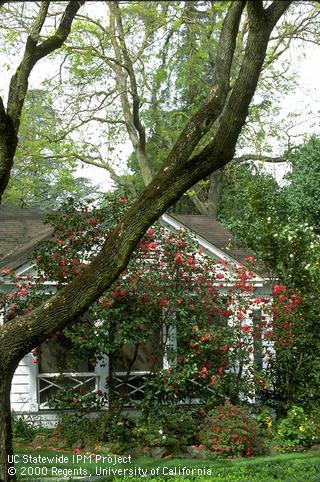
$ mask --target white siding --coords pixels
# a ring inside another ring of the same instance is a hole
[[[29,354],[23,358],[19,364],[13,377],[11,392],[11,407],[16,412],[32,412],[37,410],[36,399],[35,381],[36,375],[35,368],[32,362],[32,355]]]

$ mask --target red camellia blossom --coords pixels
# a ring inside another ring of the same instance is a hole
[[[149,360],[150,358],[151,363],[155,364],[157,360],[157,356],[155,355],[150,355]]]
[[[185,246],[185,242],[181,240],[180,240],[175,243],[176,247],[181,247]]]
[[[281,293],[285,292],[286,289],[285,288],[283,285],[275,285],[273,288],[273,294],[276,295],[280,294]]]
[[[250,326],[245,324],[243,325],[241,325],[241,331],[244,333],[250,333]]]
[[[206,332],[208,333],[204,333],[200,338],[200,342],[209,341],[211,337],[210,333]]]
[[[161,298],[159,302],[159,306],[162,308],[168,305],[169,304],[169,300],[166,298]]]
[[[18,297],[22,297],[25,296],[26,292],[26,289],[22,289],[18,291],[17,294]]]
[[[183,262],[184,260],[183,256],[182,256],[181,252],[177,252],[175,255],[175,261],[178,262]]]
[[[158,245],[159,247],[159,243],[155,241],[151,242],[147,244],[148,249],[153,249],[157,247]]]

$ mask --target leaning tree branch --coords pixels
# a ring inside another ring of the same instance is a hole
[[[258,161],[272,163],[281,163],[288,162],[287,158],[283,156],[271,156],[252,154],[246,154],[241,156],[233,158],[233,162],[238,163],[240,163],[250,161]]]
[[[28,78],[35,64],[40,60],[62,46],[70,32],[72,23],[76,14],[79,9],[85,2],[84,0],[78,0],[76,1],[70,1],[66,8],[56,32],[43,42],[38,44],[41,29],[47,15],[48,7],[50,2],[42,2],[37,16],[31,28],[31,32],[27,40],[23,58],[16,72],[13,76],[10,83],[7,110],[8,114],[12,119],[13,124],[17,133],[19,126],[21,113],[28,87]]]

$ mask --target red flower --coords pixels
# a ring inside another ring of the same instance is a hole
[[[119,197],[118,200],[119,203],[124,203],[128,202],[128,199],[124,197]]]
[[[229,346],[230,345],[226,344],[222,346],[221,349],[222,352],[227,352],[229,350]]]
[[[159,302],[159,306],[162,308],[169,304],[169,300],[166,298],[161,298]]]
[[[233,310],[221,310],[221,314],[223,317],[227,317],[231,316],[233,312],[231,311]]]
[[[241,331],[244,333],[250,333],[250,327],[251,326],[247,325],[243,324],[245,325],[241,325]]]
[[[200,342],[209,341],[211,337],[210,333],[207,332],[203,334],[200,338]]]
[[[178,241],[175,243],[176,247],[181,247],[185,246],[185,242],[183,241]]]
[[[177,252],[175,255],[175,261],[178,262],[183,262],[184,260],[184,259],[180,252]]]
[[[152,242],[151,242],[147,244],[148,249],[152,249],[157,247],[159,244],[159,243],[154,241]]]
[[[273,288],[273,294],[275,295],[279,295],[277,294],[281,293],[285,292],[285,287],[282,285],[275,285]]]
[[[253,256],[249,256],[245,258],[244,257],[244,261],[251,263],[255,262],[254,261],[254,257]]]
[[[152,363],[155,364],[157,360],[157,356],[155,355],[150,355],[150,357],[149,358]]]

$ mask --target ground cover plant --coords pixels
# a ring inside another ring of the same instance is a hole
[[[310,482],[315,482],[319,480],[320,468],[320,451],[308,451],[303,453],[297,453],[265,457],[256,457],[252,459],[219,460],[207,458],[199,460],[194,459],[176,458],[157,460],[147,457],[132,458],[132,463],[125,464],[127,468],[139,467],[150,474],[152,469],[159,467],[165,476],[154,477],[150,475],[143,480],[166,480],[184,482],[200,480],[201,482],[210,481],[220,482],[225,481],[235,482],[254,481],[270,481],[274,480],[296,482],[303,480]],[[23,454],[34,456],[42,455],[46,460],[45,464],[40,461],[37,465],[50,475],[51,465],[47,462],[49,458],[64,455],[68,461],[54,463],[58,469],[73,470],[78,466],[72,462],[72,454],[67,452],[29,449],[17,447],[16,454],[20,456],[17,466],[17,473],[21,474],[22,461]],[[97,465],[99,470],[108,464],[96,463],[93,457],[90,463],[90,453],[87,452],[87,459],[81,463],[82,470],[94,475]],[[199,471],[204,469],[211,470],[211,476],[189,475],[192,469]],[[39,480],[30,469],[26,477],[19,476],[19,480]],[[113,466],[120,469],[125,467],[120,463]],[[141,478],[130,477],[130,480],[141,480]],[[170,474],[170,470],[176,470],[176,475]],[[101,481],[111,480],[101,476]],[[124,480],[121,476],[112,480]]]

